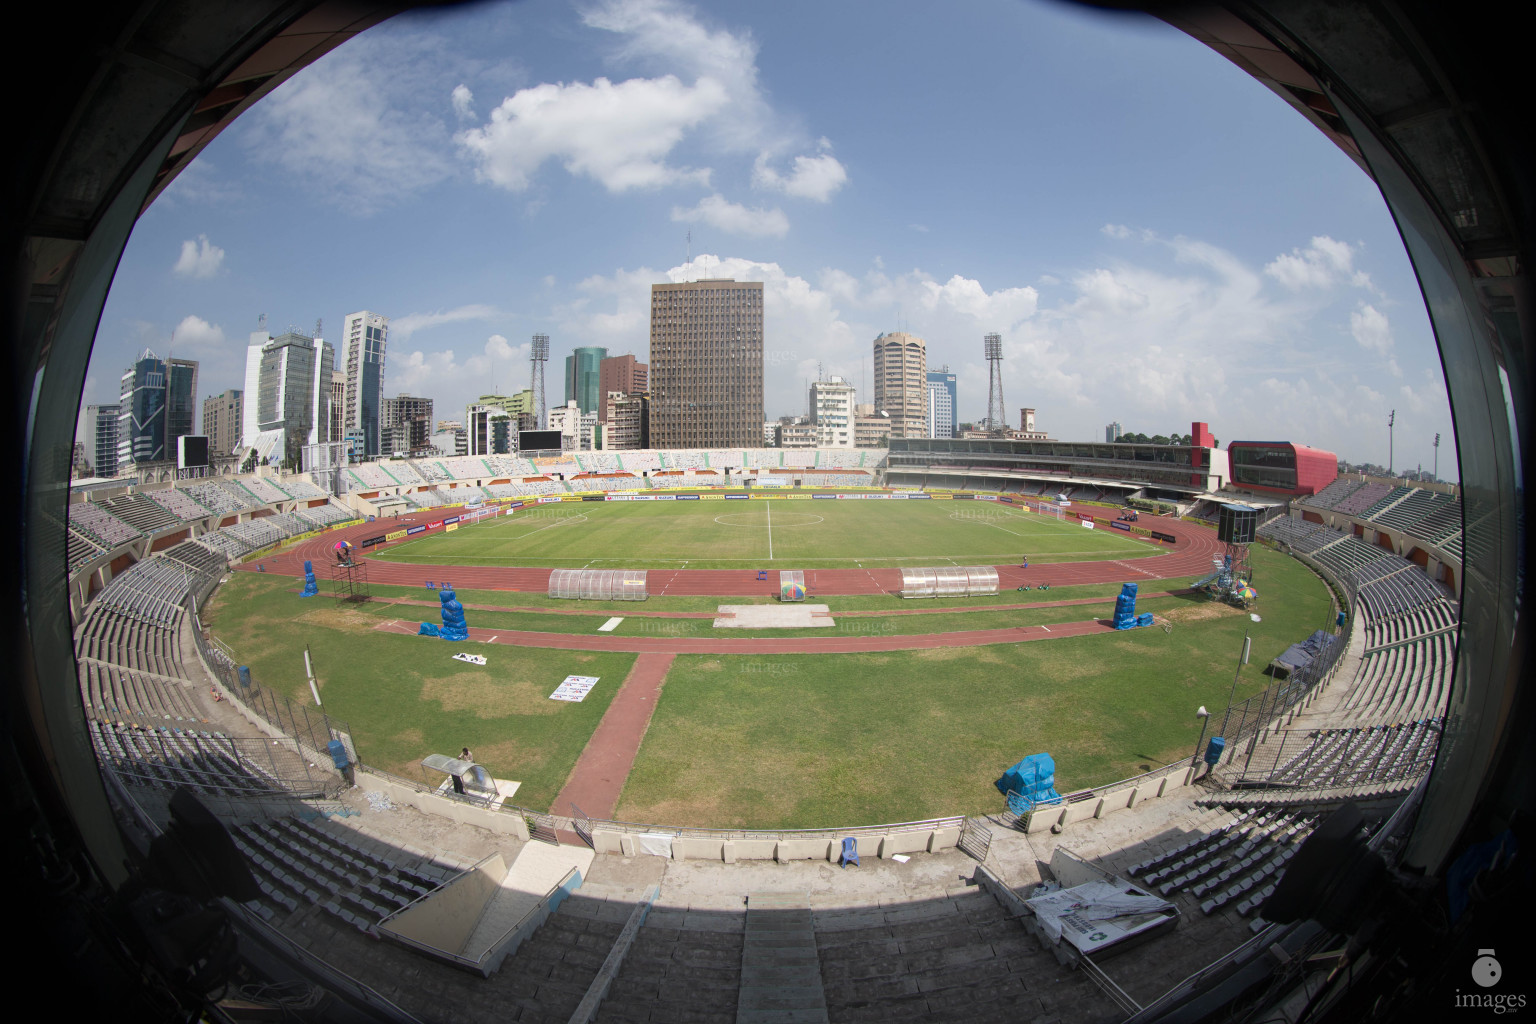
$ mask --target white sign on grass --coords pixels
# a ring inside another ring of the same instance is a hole
[[[550,699],[574,702],[581,702],[597,683],[600,677],[592,677],[571,675],[567,677],[550,696]]]

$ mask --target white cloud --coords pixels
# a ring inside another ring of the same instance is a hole
[[[454,88],[451,94],[452,107],[459,120],[464,121],[474,120],[475,116],[473,105],[473,95],[470,89],[462,83]]]
[[[443,179],[454,170],[446,154],[449,138],[447,126],[421,106],[420,96],[441,95],[449,88],[442,79],[457,72],[440,39],[420,33],[394,35],[369,33],[330,53],[274,91],[252,110],[245,142],[264,164],[276,168],[331,204],[358,215],[372,214]]]
[[[664,160],[688,129],[723,108],[725,96],[718,83],[705,79],[690,87],[671,75],[658,79],[633,79],[616,85],[601,77],[593,83],[543,84],[517,92],[497,107],[486,125],[460,133],[457,140],[475,158],[480,179],[512,191],[525,191],[539,166],[551,158],[560,160],[570,173],[594,178],[612,192],[690,182],[708,184],[709,171],[669,167]]]
[[[434,418],[450,419],[457,417],[465,403],[475,396],[489,393],[493,387],[502,391],[519,390],[526,385],[529,342],[514,346],[501,334],[493,334],[461,361],[453,348],[430,351],[419,349],[392,355],[388,366],[388,388],[434,398]]]
[[[1387,317],[1369,304],[1362,304],[1360,308],[1350,314],[1350,327],[1352,336],[1361,347],[1379,356],[1386,357],[1391,355],[1394,345],[1391,329]]]
[[[156,201],[157,206],[162,204],[173,209],[181,202],[187,202],[197,205],[210,205],[229,206],[241,199],[243,194],[238,184],[226,178],[220,177],[217,166],[204,155],[200,155],[183,168]]]
[[[787,175],[781,175],[769,165],[769,154],[760,154],[754,165],[752,184],[761,189],[779,191],[791,196],[825,202],[848,181],[846,170],[839,161],[828,153],[815,156],[798,156],[794,158],[792,171]]]
[[[570,174],[591,178],[613,193],[680,185],[710,185],[714,168],[677,162],[673,154],[686,143],[711,156],[752,152],[759,154],[754,185],[825,203],[847,180],[847,172],[822,138],[816,155],[797,156],[783,175],[768,166],[773,155],[805,147],[805,137],[774,112],[760,89],[756,43],[748,32],[708,27],[693,8],[671,0],[608,0],[582,10],[583,24],[606,33],[614,66],[639,69],[650,77],[597,77],[591,82],[542,83],[518,90],[493,108],[488,121],[455,136],[480,180],[516,193],[529,189],[544,163],[557,160]],[[454,91],[455,110],[468,111],[469,88]],[[754,231],[760,235],[771,222],[758,218]]]
[[[221,267],[225,254],[225,250],[210,243],[207,235],[200,235],[198,240],[187,240],[183,242],[179,258],[173,268],[173,272],[182,276],[201,279],[214,276]]]
[[[228,340],[222,327],[194,315],[188,315],[179,322],[172,334],[171,343],[177,353],[182,353],[189,349],[202,352],[211,352],[223,349],[227,346]]]
[[[1033,287],[1027,286],[987,293],[978,281],[957,274],[941,285],[929,280],[921,281],[920,302],[925,309],[932,310],[946,306],[973,319],[980,325],[999,328],[1010,327],[1034,315],[1039,295]]]
[[[1355,250],[1347,243],[1324,236],[1314,236],[1306,249],[1295,248],[1288,254],[1282,254],[1265,266],[1265,272],[1291,290],[1300,290],[1306,288],[1327,288],[1345,279],[1355,287],[1372,289],[1369,274],[1354,269],[1353,264]]]
[[[442,324],[466,321],[490,319],[498,315],[498,310],[491,306],[482,304],[470,304],[450,310],[427,313],[413,313],[390,320],[390,334],[393,341],[402,342],[418,331]]]
[[[671,218],[674,222],[704,223],[728,234],[750,237],[783,237],[789,230],[789,221],[780,209],[751,208],[730,202],[717,193],[702,199],[692,208],[672,207]]]
[[[1101,228],[1101,232],[1109,237],[1123,240],[1129,238],[1131,234],[1130,229],[1124,225],[1106,224]]]

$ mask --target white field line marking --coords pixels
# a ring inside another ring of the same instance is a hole
[[[623,621],[623,617],[611,617],[602,625],[598,627],[599,631],[607,632],[611,632]]]
[[[767,507],[768,548],[768,557],[770,561],[773,559],[772,536],[771,511],[772,505],[770,501]]]
[[[1050,632],[1047,626],[1042,625],[1041,628],[1047,632]]]
[[[485,643],[493,643],[499,634],[498,635],[494,635],[487,640],[483,641]]]

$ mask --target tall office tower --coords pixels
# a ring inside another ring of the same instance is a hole
[[[346,372],[340,369],[332,369],[329,389],[330,405],[328,440],[334,442],[343,440],[345,433]]]
[[[598,412],[602,405],[603,394],[600,389],[600,365],[607,356],[606,347],[579,347],[565,360],[565,402],[575,401],[583,413]]]
[[[86,427],[89,453],[98,477],[115,477],[117,470],[120,405],[92,405],[87,407]]]
[[[202,412],[202,428],[209,440],[209,451],[211,455],[225,455],[235,452],[241,441],[242,401],[243,392],[237,389],[229,389],[220,395],[210,396],[204,400]]]
[[[634,355],[621,355],[602,359],[599,366],[599,393],[603,398],[598,409],[600,422],[607,423],[608,394],[616,392],[626,395],[641,394],[648,390],[648,365],[638,361]]]
[[[927,437],[927,390],[926,345],[924,340],[904,332],[892,332],[879,336],[874,342],[874,403],[876,410],[888,414],[890,422],[890,438]]]
[[[384,398],[381,404],[380,425],[380,455],[407,454],[413,450],[427,447],[432,433],[433,413],[433,399],[409,396],[403,393],[395,398]]]
[[[167,362],[168,378],[167,413],[167,457],[173,459],[177,457],[177,440],[182,436],[198,434],[197,382],[199,361],[176,358],[170,358]]]
[[[1105,439],[1106,443],[1112,443],[1118,440],[1122,434],[1121,424],[1117,422],[1112,422],[1105,427]]]
[[[261,348],[255,403],[259,441],[257,445],[265,456],[276,457],[279,461],[298,460],[304,445],[327,440],[317,435],[325,428],[329,415],[329,386],[321,386],[322,379],[328,381],[333,357],[330,345],[291,330],[273,339]],[[244,401],[251,404],[251,394],[247,392]]]
[[[166,400],[168,396],[165,362],[146,349],[120,379],[120,388],[117,466],[120,472],[133,463],[159,461],[167,459],[166,430]]]
[[[653,448],[702,448],[755,447],[760,443],[763,418],[763,286],[761,282],[737,282],[732,279],[707,279],[691,282],[652,285],[649,375],[652,398],[651,433]]]
[[[257,400],[260,388],[261,363],[263,348],[273,340],[264,328],[250,334],[247,349],[239,445],[241,450],[257,446],[260,429],[258,423]]]
[[[810,386],[810,420],[815,429],[815,446],[827,448],[851,448],[855,446],[855,388],[835,374],[827,381],[815,381]]]
[[[372,458],[379,452],[380,406],[383,396],[389,318],[366,311],[348,314],[344,321],[343,336],[346,389],[344,427],[344,439],[353,442],[353,455],[360,459]]]
[[[939,371],[926,373],[928,399],[928,437],[950,439],[956,435],[957,376],[949,371],[947,365]]]

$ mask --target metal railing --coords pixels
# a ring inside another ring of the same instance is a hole
[[[847,836],[872,837],[945,828],[963,828],[965,817],[957,815],[926,820],[878,825],[852,826],[811,829],[725,829],[670,826],[598,819],[582,818],[577,832],[613,831],[634,834],[664,834],[679,838],[791,841],[801,839],[836,839]]]
[[[235,657],[226,645],[214,638],[204,636],[201,623],[188,607],[191,632],[205,666],[220,681],[226,692],[292,742],[297,753],[318,764],[332,764],[328,746],[331,740],[340,739],[346,747],[351,763],[356,764],[360,762],[349,725],[344,721],[333,718],[322,711],[295,702],[285,695],[263,685],[251,674],[248,685],[241,679]]]

